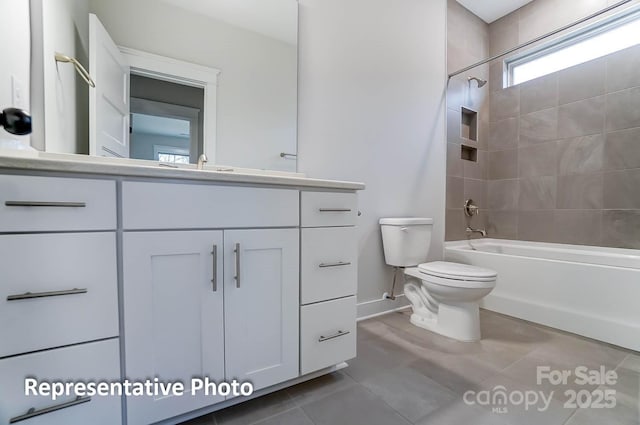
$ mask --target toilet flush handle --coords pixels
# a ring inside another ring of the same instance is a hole
[[[406,232],[410,229],[407,227],[401,227],[400,230],[404,232]]]

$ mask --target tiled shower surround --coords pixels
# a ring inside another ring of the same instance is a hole
[[[468,76],[474,76],[485,80],[489,78],[489,65],[485,64],[450,80],[447,95],[447,193],[446,236],[447,240],[458,240],[466,237],[465,232],[466,224],[463,212],[464,199],[471,198],[482,208],[486,209],[486,170],[489,124],[489,83],[479,90],[476,83],[467,81]],[[489,55],[489,25],[463,7],[455,0],[448,0],[447,18],[448,22],[447,49],[447,72],[453,72],[463,67],[481,60]],[[463,107],[478,113],[477,117],[478,129],[476,142],[463,139],[461,125]],[[463,144],[477,149],[477,162],[461,160],[461,148]],[[481,211],[481,216],[473,218],[473,226],[481,226],[480,221],[486,217],[486,211]]]
[[[481,208],[481,215],[473,219],[473,227],[486,227],[490,237],[509,239],[629,248],[640,248],[640,45],[617,53],[512,87],[503,89],[503,62],[498,60],[491,64],[489,84],[481,89],[465,86],[467,74],[449,82],[448,118],[447,240],[465,239],[465,223],[461,208],[465,198],[472,197]],[[488,116],[478,118],[489,122],[488,131],[480,132],[478,143],[459,138],[459,107],[464,106],[474,110],[473,100],[479,96],[464,91],[486,91],[489,105]],[[479,150],[477,164],[459,159],[460,143],[476,146]]]

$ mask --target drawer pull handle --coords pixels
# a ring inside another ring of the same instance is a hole
[[[350,334],[350,331],[345,331],[339,330],[338,332],[332,335],[328,336],[320,336],[320,339],[319,337],[318,342],[325,342],[325,341],[333,339]]]
[[[67,290],[54,291],[42,292],[37,292],[33,293],[31,292],[27,292],[23,294],[11,295],[7,296],[7,301],[12,301],[28,299],[49,297],[70,295],[87,293],[89,291],[85,288],[79,289],[77,288]]]
[[[55,207],[78,208],[82,208],[86,207],[86,202],[50,202],[28,201],[6,201],[4,206],[11,207]]]
[[[217,292],[217,245],[214,244],[212,248],[212,252],[211,253],[213,257],[212,264],[212,280],[211,278],[213,292]]]
[[[235,255],[235,275],[234,279],[236,280],[236,287],[240,289],[241,283],[241,260],[240,255],[241,255],[240,251],[241,251],[240,243],[236,243],[234,251]]]
[[[319,264],[319,267],[322,268],[326,268],[343,266],[347,266],[353,264],[350,262],[338,262],[334,263],[323,263]]]
[[[345,208],[319,208],[319,211],[322,212],[351,212],[352,210],[353,209]]]
[[[63,409],[75,406],[81,404],[86,403],[91,401],[91,397],[88,396],[82,397],[79,396],[74,400],[57,405],[49,407],[44,408],[40,410],[36,410],[35,408],[30,408],[26,414],[14,417],[9,420],[9,424],[20,422],[38,416],[54,412]]]

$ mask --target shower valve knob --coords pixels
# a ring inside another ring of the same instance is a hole
[[[465,201],[464,208],[464,212],[467,217],[471,217],[478,214],[479,210],[479,206],[475,205],[472,199],[469,199]]]

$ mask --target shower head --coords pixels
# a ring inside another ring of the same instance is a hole
[[[476,77],[470,76],[468,77],[469,85],[473,79],[474,80],[477,82],[478,88],[482,88],[483,86],[487,84],[487,80],[484,80]]]

